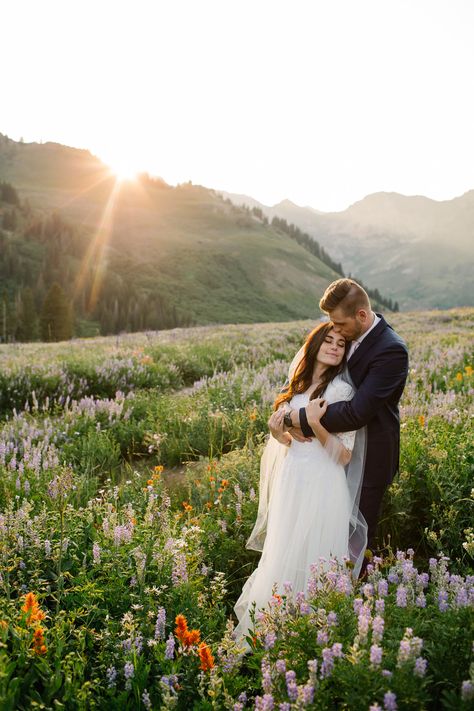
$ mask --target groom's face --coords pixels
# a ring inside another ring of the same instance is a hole
[[[359,338],[364,331],[365,322],[364,317],[367,313],[360,311],[353,316],[349,316],[339,307],[327,313],[334,326],[334,331],[344,337],[348,342]]]

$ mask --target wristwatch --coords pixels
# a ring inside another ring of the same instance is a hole
[[[291,428],[293,427],[293,423],[291,418],[291,414],[293,411],[292,409],[284,414],[283,422],[286,427]]]

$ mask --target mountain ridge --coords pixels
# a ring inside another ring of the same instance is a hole
[[[300,207],[289,201],[281,201],[270,208],[251,199],[251,203],[270,219],[279,218],[297,226],[311,236],[341,264],[346,272],[358,275],[365,283],[383,285],[384,294],[399,301],[401,307],[407,309],[427,307],[443,308],[474,305],[474,292],[471,275],[474,252],[474,189],[448,200],[437,201],[425,196],[406,196],[393,192],[380,191],[365,197],[339,212],[318,212],[314,208]],[[223,193],[231,200],[235,200],[236,204],[245,204],[245,196]]]

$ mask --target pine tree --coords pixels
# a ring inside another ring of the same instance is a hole
[[[11,301],[8,292],[4,289],[0,297],[0,341],[5,343],[13,340],[16,324]]]
[[[43,304],[40,323],[41,329],[41,338],[45,341],[55,341],[68,340],[72,337],[73,325],[72,306],[61,286],[56,281],[48,291]]]
[[[21,342],[36,340],[38,327],[38,319],[34,300],[33,291],[28,286],[21,292],[17,310],[17,318],[16,339]]]

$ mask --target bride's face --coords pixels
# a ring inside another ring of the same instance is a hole
[[[344,356],[346,342],[344,337],[340,334],[331,329],[327,334],[316,356],[316,360],[322,364],[328,366],[335,366],[340,364]]]

